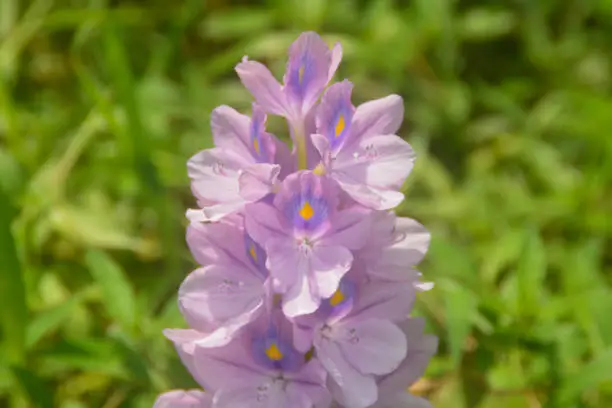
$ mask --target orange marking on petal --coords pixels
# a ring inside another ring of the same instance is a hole
[[[265,352],[268,358],[273,361],[278,361],[282,359],[283,358],[283,354],[282,353],[278,348],[276,344],[277,343],[272,343],[272,344]]]
[[[342,293],[340,289],[338,289],[331,297],[329,300],[330,305],[332,306],[336,306],[342,302],[345,298],[343,293]]]
[[[257,255],[254,244],[251,244],[249,251],[249,253],[252,259],[256,262],[257,262]]]
[[[335,136],[338,138],[345,128],[346,124],[345,123],[344,116],[342,115],[340,115],[335,127]]]
[[[308,201],[306,201],[302,207],[299,212],[300,216],[305,220],[308,220],[313,217],[315,213]]]

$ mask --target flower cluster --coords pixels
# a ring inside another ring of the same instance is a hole
[[[429,233],[415,220],[397,217],[390,211],[405,198],[399,190],[411,170],[415,155],[409,144],[396,135],[403,118],[403,100],[395,94],[354,107],[351,101],[352,84],[346,80],[329,85],[343,55],[339,44],[330,49],[316,33],[303,33],[291,46],[282,86],[263,64],[245,59],[235,67],[240,79],[255,98],[250,118],[224,105],[213,110],[211,118],[215,147],[197,154],[189,160],[188,170],[199,209],[188,211],[187,242],[200,267],[187,277],[179,289],[179,307],[191,329],[165,330],[165,335],[174,342],[182,361],[205,391],[173,391],[159,396],[155,407],[274,408],[367,408],[429,407],[429,403],[406,392],[406,388],[421,376],[438,343],[435,337],[423,334],[423,319],[409,317],[416,292],[431,289],[431,284],[421,282],[416,267],[429,246]],[[266,113],[286,118],[293,142],[292,150],[266,130]]]

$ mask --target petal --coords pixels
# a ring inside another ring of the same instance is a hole
[[[267,263],[272,277],[279,281],[280,286],[286,289],[297,282],[299,275],[303,272],[307,271],[307,260],[304,258],[293,240],[288,239],[270,238],[265,246],[268,259]]]
[[[286,229],[280,218],[281,214],[272,206],[261,202],[259,203],[250,204],[245,207],[245,225],[248,233],[260,246],[265,247],[266,243],[271,239],[285,238],[287,234]]]
[[[376,319],[349,321],[342,323],[342,330],[344,331],[343,340],[340,344],[342,354],[353,367],[363,374],[370,374],[383,375],[393,371],[398,367],[405,357],[407,352],[407,340],[401,329],[389,321]]]
[[[179,305],[188,322],[203,320],[215,324],[222,324],[245,313],[249,313],[262,305],[262,299],[264,295],[263,279],[256,275],[250,270],[240,264],[236,263],[232,265],[212,265],[196,270],[188,276],[179,288]]]
[[[383,98],[367,102],[357,107],[353,119],[353,126],[351,136],[355,141],[365,137],[386,134],[395,134],[399,129],[403,120],[404,109],[402,98],[398,95],[390,95]]]
[[[331,53],[331,61],[328,76],[328,81],[330,81],[334,75],[342,59],[343,52],[341,44],[338,41],[333,47]]]
[[[288,318],[291,318],[312,313],[318,308],[321,299],[316,292],[316,287],[311,282],[308,273],[305,271],[307,267],[304,258],[298,264],[293,266],[298,270],[295,282],[287,290],[283,298],[283,311]]]
[[[249,263],[246,258],[246,248],[244,248],[244,231],[235,226],[224,223],[210,223],[206,224],[198,223],[191,223],[187,228],[186,240],[192,254],[199,265],[235,263],[237,260],[245,266]]]
[[[210,408],[212,405],[212,399],[210,394],[197,390],[191,390],[187,391],[183,390],[173,390],[160,395],[155,402],[153,408]]]
[[[394,282],[373,281],[363,284],[359,288],[359,295],[350,318],[363,320],[369,319],[404,320],[410,312],[413,306],[415,298],[415,292],[412,282]]]
[[[272,114],[283,116],[287,116],[287,103],[286,98],[279,83],[264,65],[255,61],[250,61],[245,57],[242,62],[237,65],[235,69],[243,84],[251,93],[255,98],[260,106],[266,111]]]
[[[333,176],[344,190],[351,195],[353,199],[366,206],[370,206],[374,203],[379,202],[373,209],[384,210],[392,208],[400,202],[403,196],[398,190],[412,169],[415,156],[414,152],[410,145],[397,136],[393,135],[379,135],[360,140],[357,145],[348,150],[344,149],[337,157],[333,170]]]
[[[316,286],[316,292],[319,298],[326,298],[331,297],[338,288],[340,281],[350,268],[353,260],[353,257],[350,251],[344,247],[338,246],[321,246],[313,246],[311,257],[311,273],[314,278]]]
[[[366,243],[370,233],[371,225],[371,211],[358,207],[355,207],[338,212],[332,220],[332,226],[330,230],[322,240],[327,245],[339,245],[352,250],[357,250],[363,247]]]
[[[393,259],[396,264],[400,264],[400,258],[403,262],[401,264],[416,265],[422,261],[429,247],[431,236],[427,229],[423,225],[412,219],[399,216],[396,220],[396,232],[401,238],[386,251],[389,258]]]
[[[328,373],[339,387],[342,392],[342,399],[347,407],[356,408],[364,408],[369,406],[377,400],[378,396],[377,388],[375,380],[370,376],[361,374],[346,360],[338,344],[326,338],[317,337],[315,341],[315,345],[317,352],[317,357]]]
[[[283,182],[281,188],[274,198],[274,205],[283,214],[285,222],[292,227],[293,237],[298,238],[308,237],[314,240],[326,232],[330,226],[330,220],[335,213],[338,202],[338,189],[334,182],[326,177],[320,177],[309,171],[301,171],[288,176]]]
[[[404,198],[404,194],[400,192],[392,190],[376,188],[368,185],[359,183],[345,173],[336,172],[332,175],[336,180],[342,189],[353,199],[365,207],[377,210],[388,210],[394,208],[400,204]]]
[[[318,360],[314,358],[307,363],[297,372],[288,374],[291,381],[288,385],[287,390],[290,395],[299,395],[306,396],[310,404],[306,407],[311,408],[313,403],[318,406],[328,407],[331,402],[331,397],[326,387],[327,374],[324,368]]]
[[[289,407],[287,399],[287,394],[283,392],[276,387],[264,393],[258,389],[255,385],[248,387],[233,387],[221,390],[215,393],[214,402],[214,408],[242,408],[251,407],[264,408]]]
[[[320,297],[317,293],[317,288],[313,278],[313,274],[311,270],[311,260],[309,256],[302,251],[295,244],[294,240],[280,239],[272,239],[267,243],[266,248],[270,273],[278,282],[280,291],[284,292],[283,301],[283,311],[287,317],[294,317],[312,313],[317,309],[320,303]]]
[[[188,172],[191,179],[191,188],[199,202],[202,212],[201,216],[207,221],[216,221],[242,207],[246,201],[239,194],[238,176],[240,171],[245,166],[243,158],[231,152],[218,148],[201,151],[188,160]]]
[[[433,408],[433,406],[426,400],[422,398],[409,394],[405,392],[400,392],[390,397],[386,397],[369,408]]]
[[[211,125],[214,143],[217,147],[226,149],[235,153],[241,157],[247,162],[253,162],[252,152],[250,144],[250,131],[251,121],[249,117],[238,112],[231,107],[222,105],[214,109],[211,115]]]
[[[281,180],[285,178],[290,174],[297,170],[297,163],[286,144],[282,141],[276,138],[275,137],[274,142],[276,144],[275,149],[275,156],[274,163],[275,163],[281,166],[281,170],[279,176]]]
[[[317,132],[325,136],[334,151],[340,148],[350,131],[354,112],[354,108],[351,102],[351,94],[353,86],[349,81],[345,80],[331,85],[324,94],[317,110],[317,116],[316,120],[317,126]]]
[[[265,113],[257,103],[253,103],[250,132],[248,144],[250,153],[255,160],[260,163],[273,163],[276,153],[276,138],[272,135],[266,132],[265,128],[267,117]]]
[[[331,62],[331,52],[328,46],[316,32],[305,32],[300,35],[297,40],[293,42],[289,49],[289,59],[286,72],[284,78],[285,90],[296,115],[303,116],[308,112],[317,100],[328,82],[329,73]]]
[[[218,204],[207,206],[201,209],[188,209],[186,213],[187,219],[191,222],[215,222],[224,218],[241,210],[247,202],[243,200],[236,201],[225,204]]]
[[[211,385],[200,375],[196,367],[194,356],[196,346],[196,342],[206,337],[206,333],[199,332],[195,330],[187,329],[167,329],[163,331],[164,336],[173,342],[181,361],[199,385],[208,390],[214,390]]]
[[[327,166],[330,164],[331,157],[331,152],[330,143],[328,139],[323,135],[314,133],[316,134],[311,134],[310,138],[314,147],[322,158],[323,163]]]
[[[392,395],[406,389],[408,387],[422,376],[431,358],[437,352],[438,341],[435,336],[427,335],[423,334],[424,320],[420,318],[411,318],[399,325],[403,331],[407,339],[408,348],[406,356],[397,370],[379,380],[381,395]]]
[[[254,202],[259,200],[271,192],[273,187],[277,182],[278,177],[280,170],[280,166],[276,165],[260,163],[262,164],[255,164],[245,168],[241,173],[238,179],[239,183],[239,193],[242,198],[250,202]]]
[[[194,356],[194,364],[197,369],[199,376],[205,380],[209,385],[208,389],[217,390],[232,388],[247,387],[260,384],[265,376],[254,362],[248,351],[249,350],[240,338],[223,347],[211,348],[195,347]]]

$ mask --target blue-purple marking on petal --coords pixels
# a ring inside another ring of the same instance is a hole
[[[304,355],[295,350],[291,342],[281,338],[279,331],[274,325],[270,325],[266,333],[253,339],[252,346],[253,359],[262,366],[271,370],[281,370],[287,372],[297,371],[304,364]]]
[[[290,70],[287,83],[286,85],[289,89],[291,93],[301,99],[303,99],[307,89],[313,78],[314,74],[314,64],[313,57],[307,52],[303,52],[300,56],[296,58],[296,63],[291,63],[289,67]]]
[[[303,192],[296,194],[289,203],[285,211],[286,216],[293,226],[295,231],[300,233],[313,232],[328,222],[329,208],[329,204],[324,197],[315,196],[311,191],[308,190]]]
[[[244,237],[245,246],[245,250],[247,257],[256,270],[260,273],[263,278],[267,277],[268,273],[265,265],[267,257],[266,258],[266,253],[262,247],[260,246],[245,232]]]
[[[343,143],[344,140],[350,129],[353,113],[349,101],[348,105],[345,101],[341,101],[338,105],[335,113],[332,117],[332,121],[327,124],[326,135],[330,143],[330,146],[333,150]]]
[[[260,115],[253,112],[250,131],[250,146],[252,154],[255,159],[258,163],[267,163],[271,161],[265,140],[262,140],[262,136],[265,130],[264,118]]]
[[[326,312],[328,319],[336,319],[344,317],[352,310],[357,293],[356,292],[356,286],[350,279],[344,278],[340,281],[338,289],[331,297],[327,299],[321,305],[322,312]]]

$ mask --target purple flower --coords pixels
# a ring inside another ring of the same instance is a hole
[[[369,211],[357,206],[339,209],[338,191],[333,183],[326,178],[317,176],[310,172],[300,172],[291,175],[285,179],[272,204],[260,203],[249,205],[246,209],[246,229],[256,242],[264,247],[268,256],[267,265],[280,290],[283,294],[283,312],[290,317],[312,313],[318,308],[321,299],[331,296],[336,290],[341,279],[350,268],[353,260],[352,250],[357,250],[364,245],[370,226]]]
[[[342,57],[339,44],[331,50],[316,33],[304,33],[292,44],[282,86],[262,64],[244,59],[235,69],[256,100],[251,119],[224,105],[214,110],[211,117],[215,147],[197,154],[187,163],[192,189],[200,209],[188,211],[187,244],[200,267],[187,276],[179,288],[178,303],[189,329],[164,330],[187,369],[205,391],[173,391],[159,396],[154,408],[247,408],[432,408],[428,402],[404,391],[422,375],[437,346],[437,338],[423,334],[424,321],[409,316],[417,292],[429,290],[434,284],[420,282],[421,273],[415,269],[429,247],[430,235],[421,224],[408,218],[399,218],[389,211],[404,199],[400,189],[413,166],[414,152],[397,134],[404,113],[401,97],[393,95],[354,107],[351,102],[352,83],[345,81],[331,85],[321,98]],[[266,112],[286,117],[294,144],[292,151],[265,130]]]
[[[379,210],[386,210],[395,207],[402,201],[404,196],[399,190],[412,168],[415,155],[410,145],[395,135],[401,124],[403,117],[403,108],[401,96],[393,95],[377,100],[365,103],[355,109],[350,101],[352,86],[350,82],[344,81],[330,86],[323,97],[317,112],[317,134],[312,135],[312,141],[323,159],[318,171],[324,172],[337,181],[341,187],[345,191],[356,201],[367,207]]]
[[[213,404],[215,408],[240,408],[247,407],[278,408],[283,407],[310,408],[316,405],[329,407],[331,400],[325,385],[325,372],[316,358],[306,362],[305,356],[293,347],[289,322],[277,315],[272,314],[261,319],[255,324],[248,327],[243,336],[220,348],[209,348],[195,347],[195,361],[200,375],[214,392]]]
[[[422,291],[431,289],[434,284],[418,281],[422,274],[414,268],[423,258],[429,246],[430,240],[430,234],[421,224],[409,218],[397,217],[393,213],[379,212],[373,219],[373,232],[367,244],[358,253],[356,257],[363,267],[364,272],[370,279],[390,281],[408,281],[413,282],[416,288]]]
[[[174,391],[170,391],[160,395],[156,400],[153,408],[212,408],[212,400],[210,395],[198,390],[190,390],[186,391],[182,390],[176,390]]]
[[[188,230],[187,239],[198,262],[207,266],[197,269],[186,278],[179,290],[179,305],[186,320],[192,328],[207,335],[197,340],[197,344],[203,346],[219,346],[228,343],[236,331],[257,317],[262,310],[266,299],[268,273],[265,267],[266,256],[262,248],[242,229],[230,224],[192,224]]]
[[[187,216],[193,221],[216,221],[243,208],[246,203],[259,200],[269,193],[277,181],[281,171],[281,166],[275,163],[284,161],[289,155],[287,148],[273,136],[265,131],[266,115],[254,104],[252,119],[226,106],[220,106],[213,111],[211,119],[214,142],[217,147],[199,152],[188,161],[188,169],[192,190],[197,199],[200,210],[189,210]]]
[[[378,383],[380,394],[390,396],[399,394],[403,394],[406,389],[422,376],[431,357],[436,353],[438,345],[438,339],[434,336],[424,334],[424,320],[420,318],[410,318],[400,323],[399,326],[406,336],[408,345],[406,356],[395,371],[379,378]]]
[[[309,348],[311,339],[318,358],[329,374],[331,383],[329,384],[336,401],[349,408],[367,408],[378,400],[377,378],[395,371],[405,359],[408,346],[406,335],[395,322],[405,319],[411,308],[414,297],[414,291],[409,283],[362,282],[358,284],[346,277],[332,296],[325,300],[320,309],[313,315],[296,319],[295,331],[296,347],[302,350]]]
[[[261,107],[269,113],[286,117],[291,121],[302,121],[309,113],[335,72],[342,57],[342,47],[337,43],[331,51],[327,45],[318,34],[311,32],[305,32],[289,47],[289,59],[284,77],[284,85],[279,84],[268,69],[261,63],[249,60],[245,57],[236,67],[236,71],[245,87],[251,92]]]

